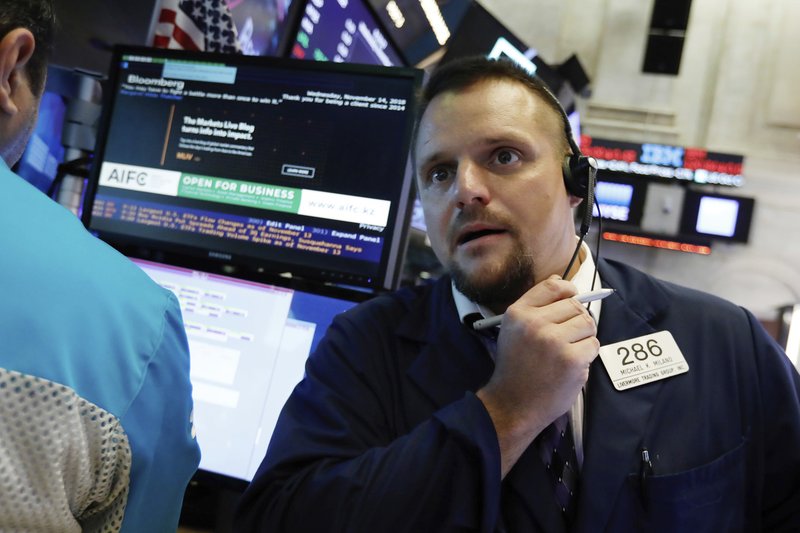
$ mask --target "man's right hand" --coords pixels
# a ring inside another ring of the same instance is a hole
[[[536,436],[555,419],[568,411],[588,378],[590,365],[598,354],[600,345],[596,337],[596,324],[584,306],[571,297],[578,292],[573,284],[554,275],[528,291],[507,309],[501,326],[494,372],[490,380],[477,394],[486,407],[494,423],[500,445],[503,478]]]

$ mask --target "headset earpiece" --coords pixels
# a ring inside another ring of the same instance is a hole
[[[597,164],[595,158],[573,154],[565,156],[562,167],[563,177],[567,191],[572,195],[584,199],[581,206],[582,212],[581,235],[587,234],[591,225],[594,200],[594,192],[596,181]]]
[[[572,195],[586,200],[590,190],[594,188],[596,169],[597,171],[596,163],[592,158],[573,154],[565,156],[563,163],[563,177],[567,191]]]

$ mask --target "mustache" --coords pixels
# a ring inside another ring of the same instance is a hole
[[[513,221],[509,217],[492,212],[483,210],[479,211],[465,209],[458,214],[450,225],[447,232],[447,242],[454,243],[465,226],[469,224],[483,224],[501,227],[513,235],[517,235]]]

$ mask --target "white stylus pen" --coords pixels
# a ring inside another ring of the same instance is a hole
[[[577,296],[571,297],[583,304],[598,300],[604,299],[614,293],[616,289],[604,288],[576,295]],[[481,330],[496,326],[500,324],[504,316],[503,314],[478,320],[474,322],[472,326],[474,330]]]

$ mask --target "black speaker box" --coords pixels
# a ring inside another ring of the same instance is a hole
[[[652,15],[650,27],[655,29],[668,30],[686,30],[688,23],[691,0],[655,0]]]
[[[678,75],[684,41],[684,36],[661,35],[657,34],[649,34],[647,43],[642,71],[648,73]]]

